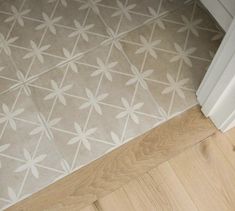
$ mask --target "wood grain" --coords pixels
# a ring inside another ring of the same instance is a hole
[[[225,134],[218,132],[217,131],[216,136],[214,140],[217,147],[221,150],[228,161],[233,167],[235,170],[235,129],[231,129],[231,130],[225,133]]]
[[[116,211],[135,211],[135,209],[133,205],[129,199],[126,193],[123,188],[119,188],[119,189],[109,194],[105,197],[102,198],[96,203],[100,210],[103,211],[111,211],[109,210]]]
[[[159,181],[163,180],[163,181],[159,186],[164,194],[165,198],[168,199],[168,206],[171,208],[168,210],[181,211],[198,211],[198,210],[193,201],[188,194],[177,176],[172,168],[168,162],[163,162],[165,163],[161,164],[156,168],[152,169],[149,173],[157,185]]]
[[[199,210],[208,211],[219,211],[223,210],[230,211],[235,211],[235,172],[231,165],[216,144],[216,141],[220,136],[217,134],[212,136],[202,143],[197,145],[186,151],[181,154],[170,161],[171,166],[175,171],[179,179],[180,179],[186,190],[194,201]]]
[[[80,209],[95,201],[99,198],[108,194],[140,175],[155,167],[159,164],[167,160],[208,137],[213,134],[216,130],[212,123],[207,119],[203,115],[200,111],[200,107],[196,106],[176,117],[157,127],[138,137],[108,154],[60,180],[44,189],[34,194],[28,198],[14,205],[6,210],[31,210],[29,211],[40,210],[67,210]]]
[[[234,142],[235,138],[235,128],[224,134],[218,131],[213,135],[187,150],[152,169],[143,175],[121,187],[123,194],[109,194],[95,202],[99,205],[105,202],[105,206],[101,207],[99,211],[106,211],[113,210],[113,207],[122,208],[119,210],[142,211],[190,211],[210,211],[212,210],[235,211],[235,186],[234,182],[235,178],[235,169],[233,168],[235,163],[233,148],[229,141]],[[116,203],[109,203],[114,200]],[[133,207],[128,207],[131,203]]]
[[[152,199],[148,197],[149,190],[141,183],[141,179],[136,179],[138,180],[133,180],[129,183],[123,186],[123,188],[125,191],[128,197],[128,198],[132,203],[136,211],[147,211],[145,210],[152,211],[156,211],[156,207],[154,205],[153,201],[150,200]]]
[[[98,210],[97,209],[94,205],[89,205],[91,206],[88,206],[84,208],[81,210],[79,211],[100,211]]]

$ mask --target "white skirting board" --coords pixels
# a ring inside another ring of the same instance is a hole
[[[214,122],[218,129],[225,131],[235,126],[235,63],[235,18],[234,18],[211,64],[197,92],[197,98],[199,102],[202,107],[202,112]]]
[[[201,1],[208,10],[214,17],[220,25],[225,31],[227,31],[232,21],[235,16],[235,0],[201,0]]]

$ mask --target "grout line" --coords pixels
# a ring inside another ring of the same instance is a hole
[[[60,88],[61,88],[63,84],[69,70],[70,67],[68,62],[66,65],[67,65],[66,69],[60,84]],[[47,118],[47,121],[49,121],[49,119],[50,119],[56,103],[58,97],[56,96],[53,102],[53,104],[51,108],[50,112]],[[81,36],[80,37],[80,33],[77,37],[76,42],[75,40],[75,44],[72,50],[72,57],[73,55],[74,54],[77,47],[78,42]],[[86,15],[83,22],[83,27],[86,23],[87,19],[90,12],[90,7],[87,11]],[[59,149],[59,151],[60,153],[63,158],[64,158],[60,151]],[[72,164],[72,169],[73,167],[74,163],[73,165],[74,161]],[[80,148],[80,144],[79,143],[79,148]],[[79,149],[77,150],[76,151],[80,150]],[[81,144],[81,141],[80,142]]]
[[[48,30],[48,28],[47,26],[44,30],[43,34],[39,42],[38,47],[41,47],[41,45],[45,37]],[[31,64],[30,64],[28,69],[26,73],[26,79],[30,73],[31,70],[34,62],[36,58],[35,56],[34,56],[31,61]],[[54,15],[59,3],[59,0],[57,0],[57,1],[51,13],[50,17],[51,19]]]
[[[20,162],[25,162],[25,160],[19,158],[9,155],[3,154],[5,153],[0,153],[0,156],[10,159]]]
[[[84,130],[86,130],[88,123],[90,119],[91,114],[93,110],[93,106],[91,105],[86,121],[84,125],[83,131]],[[76,150],[75,155],[73,159],[72,165],[72,169],[73,169],[78,155],[79,149],[81,144],[80,144],[79,144]],[[102,73],[102,76],[101,74],[100,79],[97,87],[95,92],[95,96],[97,96],[100,86],[104,76],[104,73]],[[109,50],[108,54],[105,61],[105,63],[106,65],[110,57],[112,51],[113,45],[113,43],[112,43]],[[121,15],[116,31],[115,35],[117,33],[120,26],[120,24],[122,20],[123,15]],[[106,27],[107,25],[101,16],[99,14],[99,16],[104,24]],[[129,0],[126,0],[126,4],[127,2]],[[81,143],[81,141],[79,142]]]
[[[17,195],[18,199],[19,197],[20,196],[22,192],[28,176],[29,172],[29,168],[28,168],[24,178],[21,184],[20,189]],[[33,159],[36,155],[38,148],[41,142],[42,136],[44,135],[44,131],[43,133],[42,131],[38,141],[33,153],[32,158]],[[56,4],[52,12],[50,17],[53,17],[54,14],[59,2],[59,0],[57,0]],[[44,31],[44,33],[40,41],[39,46],[40,46],[43,39],[47,31],[47,27]],[[28,76],[29,72],[29,70],[26,75],[26,77]],[[31,65],[33,63],[32,61]],[[33,60],[35,57],[32,59]],[[20,91],[22,90],[21,88]],[[46,126],[45,124],[44,126]]]
[[[121,33],[116,37],[118,38],[123,36],[129,33],[130,32],[142,27],[142,26],[152,22],[163,17],[172,13],[178,10],[179,9],[177,6],[177,8],[167,11],[167,13],[160,14],[159,16],[149,19],[148,21],[135,27],[130,30]],[[63,62],[61,62],[51,67],[39,74],[34,76],[35,77],[37,77],[47,73],[48,72],[56,68],[57,67],[62,66],[68,63],[69,62],[77,59],[78,55],[76,55],[70,59]],[[85,54],[90,52],[97,48],[102,47],[103,43],[102,41],[101,43],[93,48],[90,49],[82,53]],[[192,3],[188,3],[183,6],[188,5]],[[8,91],[4,91],[4,93],[6,92]],[[0,94],[2,94],[1,92]]]
[[[75,155],[73,159],[72,166],[71,168],[74,169],[75,162],[76,162],[79,150],[81,145],[81,141],[80,141],[75,153]],[[93,110],[93,106],[91,105],[86,121],[84,125],[83,130],[86,130],[87,128],[88,123],[92,112]],[[100,77],[100,81],[99,79],[98,85],[95,92],[95,96],[97,96],[102,80],[104,76],[104,74],[103,72],[101,76]],[[106,59],[105,64],[107,64],[107,62],[110,56],[112,50],[113,44],[112,44],[109,50],[108,55]]]
[[[121,142],[124,142],[124,137],[126,133],[128,122],[130,118],[130,114],[128,114],[124,126],[121,138]],[[133,105],[135,98],[138,88],[139,84],[139,82],[138,80],[135,86],[135,89],[133,94],[130,106],[134,106]],[[143,62],[141,66],[141,69],[137,71],[140,71],[140,74],[143,70],[143,68],[145,64],[148,52],[146,50],[145,52]],[[155,24],[154,24],[150,35],[149,42],[151,42],[153,34],[155,28]],[[125,53],[125,58],[128,58],[128,62],[131,67],[132,64],[129,59],[127,55]],[[161,6],[160,4],[159,9]],[[123,52],[124,54],[124,51]]]
[[[169,108],[168,111],[168,115],[169,117],[172,109],[172,108],[175,97],[176,91],[174,90],[172,94],[172,95]],[[191,33],[189,28],[188,27],[187,32],[183,48],[184,52],[185,51],[187,46],[190,34]],[[183,64],[183,60],[181,57],[180,62],[176,78],[176,81],[178,81],[180,76]],[[194,17],[195,12],[197,4],[195,0],[193,7],[192,14],[190,20],[190,22],[192,22]]]

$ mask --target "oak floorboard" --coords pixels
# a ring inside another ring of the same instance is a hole
[[[99,199],[96,204],[97,204],[97,207],[99,207],[100,211],[111,211],[109,210],[116,211],[137,211],[132,204],[123,188],[119,188],[119,189],[104,197]]]
[[[170,164],[183,185],[200,211],[222,211],[235,211],[235,172],[233,168],[224,155],[218,147],[216,143],[216,139],[220,137],[217,133],[216,135],[213,135],[206,140],[199,144],[187,150],[169,161]]]
[[[166,161],[155,168],[149,171],[149,173],[157,185],[159,181],[163,180],[163,182],[159,185],[164,193],[165,197],[168,198],[168,201],[170,208],[169,210],[180,211],[199,211],[192,200],[188,194],[177,176],[172,168],[171,168],[170,164]]]
[[[224,155],[228,161],[233,167],[235,170],[235,132],[234,134],[232,129],[231,131],[229,131],[224,134],[220,132],[217,132],[214,140],[217,146],[221,151]]]
[[[97,209],[94,205],[89,205],[91,206],[88,206],[80,210],[81,211],[100,211],[98,210]]]

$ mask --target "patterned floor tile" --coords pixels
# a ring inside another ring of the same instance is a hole
[[[40,43],[42,35],[43,35],[43,31],[34,30],[41,22],[33,20],[23,19],[23,24],[18,24],[17,22],[11,31],[10,36],[11,37],[17,37],[17,39],[14,43],[15,45],[26,48],[30,49],[31,47],[31,41],[33,41],[37,45]]]
[[[20,0],[12,0],[9,5],[9,1],[1,0],[0,3],[1,12],[2,11],[6,12],[10,12],[12,11],[12,7],[16,8],[18,11],[22,6],[22,1]]]
[[[40,0],[42,1],[32,0],[26,0],[24,2],[22,10],[29,10],[29,12],[23,16],[34,19],[44,20],[43,15],[43,13],[47,14],[51,14],[53,12],[54,8],[58,6],[56,1]]]
[[[223,33],[205,9],[199,2],[192,0],[112,0],[10,0],[0,1],[0,182],[0,200],[0,208],[6,207],[39,190],[109,152],[113,149],[142,133],[156,126],[191,107],[197,103],[195,93],[223,37]]]
[[[8,34],[12,24],[11,21],[7,21],[7,22],[4,20],[8,20],[10,16],[9,13],[5,12],[0,10],[0,29],[1,37],[6,37]]]

